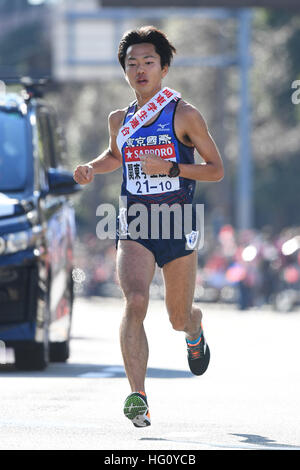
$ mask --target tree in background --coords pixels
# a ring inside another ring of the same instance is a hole
[[[51,72],[51,48],[49,28],[49,23],[47,20],[48,7],[44,4],[36,5],[32,5],[26,0],[0,0],[0,77],[12,77],[25,75],[36,76],[50,76]]]
[[[253,51],[254,61],[252,81],[253,118],[254,122],[253,133],[253,141],[255,165],[255,201],[256,227],[260,228],[267,224],[273,226],[274,231],[280,231],[283,227],[300,225],[300,214],[298,208],[300,204],[300,198],[298,189],[298,175],[300,171],[299,146],[300,107],[293,104],[291,98],[292,92],[291,85],[293,81],[300,78],[300,14],[287,10],[270,10],[258,9],[255,18],[253,38]]]

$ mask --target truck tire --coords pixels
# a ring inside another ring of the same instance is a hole
[[[19,370],[33,370],[35,371],[40,370],[44,370],[47,366],[49,361],[48,352],[48,345],[43,343],[28,342],[28,344],[15,347],[15,367]]]
[[[50,343],[49,357],[51,362],[66,362],[69,357],[70,353],[69,346],[69,340],[62,342],[54,342]]]

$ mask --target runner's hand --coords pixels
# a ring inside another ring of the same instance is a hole
[[[152,175],[161,174],[168,174],[170,167],[170,163],[153,153],[149,154],[144,154],[140,155],[140,158],[142,167],[142,171],[146,174]]]
[[[73,177],[75,181],[79,184],[84,185],[92,182],[94,178],[94,171],[92,166],[88,164],[84,165],[78,165],[75,170],[73,174]]]

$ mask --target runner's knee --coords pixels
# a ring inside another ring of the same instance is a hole
[[[147,292],[139,291],[133,291],[129,293],[128,292],[125,296],[126,302],[126,314],[129,315],[140,316],[138,317],[144,318],[145,315],[147,310],[149,298],[149,296]]]

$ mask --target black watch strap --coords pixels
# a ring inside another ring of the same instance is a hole
[[[170,168],[168,176],[171,177],[177,177],[180,173],[180,171],[179,166],[177,162],[170,162],[172,163],[172,167]]]

